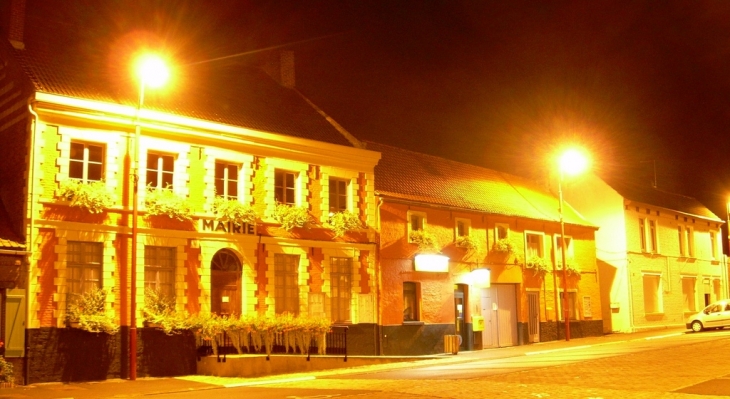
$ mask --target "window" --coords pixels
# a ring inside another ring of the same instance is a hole
[[[525,234],[526,242],[526,259],[530,260],[529,259],[533,257],[543,257],[543,246],[542,241],[543,237],[541,234],[527,233]]]
[[[455,235],[457,238],[460,237],[469,236],[470,234],[470,220],[466,219],[461,219],[457,218],[455,221]]]
[[[419,321],[420,317],[419,314],[420,314],[418,298],[418,284],[414,282],[403,282],[403,297],[404,301],[403,318],[403,322],[414,321]]]
[[[686,247],[684,239],[684,233],[683,228],[682,226],[678,226],[678,230],[679,250],[680,256],[686,256]]]
[[[94,289],[102,288],[102,268],[103,244],[90,242],[68,241],[67,246],[67,282],[69,294],[76,296],[83,294]]]
[[[425,230],[426,222],[426,214],[421,212],[409,211],[408,214],[408,223],[407,228],[408,238],[409,242],[415,242],[411,239],[414,235],[412,233],[417,231],[421,231]]]
[[[351,317],[350,315],[352,268],[352,258],[337,258],[333,257],[331,260],[331,268],[332,266],[331,276],[332,320],[338,322],[350,321]]]
[[[694,257],[694,241],[693,236],[694,236],[692,228],[688,226],[688,227],[685,228],[685,232],[687,248],[687,256],[692,257]]]
[[[709,233],[710,237],[711,251],[711,255],[712,259],[718,259],[717,252],[717,244],[716,235],[714,231],[710,231]]]
[[[576,299],[577,295],[576,292],[568,292],[568,300],[567,304],[568,308],[569,320],[576,320],[578,314],[576,306],[577,306]],[[560,319],[563,320],[565,319],[565,292],[560,292],[560,307],[561,311],[560,315]]]
[[[657,241],[657,222],[654,220],[648,220],[641,217],[639,220],[641,248],[642,252],[656,253],[658,252]]]
[[[296,190],[295,186],[296,178],[296,173],[280,170],[275,170],[275,199],[277,203],[292,205],[296,205],[296,200],[295,196]]]
[[[644,274],[643,279],[644,309],[646,314],[653,313],[662,313],[661,277],[659,274]]]
[[[239,169],[238,165],[216,162],[215,165],[215,184],[216,194],[227,199],[238,199],[238,173]]]
[[[504,224],[496,224],[495,227],[495,236],[496,240],[507,239],[509,235],[509,230],[508,225]]]
[[[411,212],[409,214],[409,225],[410,231],[417,231],[425,229],[425,215],[421,213]]]
[[[69,171],[69,177],[73,179],[78,179],[84,182],[91,181],[98,181],[103,179],[103,146],[75,142],[71,142],[70,148]]]
[[[173,156],[169,155],[153,154],[147,154],[147,183],[148,187],[171,189],[173,188],[173,182],[174,160]]]
[[[648,248],[648,251],[652,253],[658,253],[657,242],[657,232],[656,221],[654,220],[649,220],[649,240],[650,248]]]
[[[275,310],[276,314],[290,313],[295,316],[299,314],[299,297],[298,276],[299,256],[295,255],[279,254],[275,254]]]
[[[639,222],[639,227],[640,231],[639,233],[641,249],[642,252],[647,252],[646,233],[646,220],[640,217]]]
[[[336,212],[346,211],[348,208],[348,188],[348,182],[344,180],[330,179],[329,182],[329,211],[333,213]]]
[[[682,277],[682,291],[684,303],[684,312],[696,311],[696,296],[695,285],[696,279],[693,277]]]
[[[555,243],[556,253],[556,258],[558,263],[562,264],[562,242],[563,244],[562,236],[556,234],[555,238],[556,244]],[[572,237],[566,236],[565,235],[566,253],[566,262],[572,259],[574,255],[572,241]]]
[[[157,291],[164,297],[174,299],[175,297],[175,279],[176,251],[176,247],[145,246],[144,253],[145,269],[144,267],[145,279],[145,288],[150,288]]]

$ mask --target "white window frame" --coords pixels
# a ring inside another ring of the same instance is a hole
[[[102,143],[94,143],[75,139],[71,139],[69,145],[69,169],[68,173],[70,179],[78,180],[85,183],[104,180],[105,172],[106,150],[106,145]],[[89,157],[89,148],[91,146],[100,148],[101,152],[101,162],[90,161]],[[73,159],[71,153],[71,147],[75,145],[75,144],[83,146],[82,159]],[[100,165],[100,174],[98,179],[93,179],[89,177],[89,171],[90,165]],[[71,174],[72,167],[70,166],[75,163],[80,163],[82,169],[80,177],[72,177]]]
[[[455,239],[462,236],[466,236],[467,237],[471,235],[471,220],[467,218],[455,218],[454,227],[454,235]],[[464,229],[463,234],[460,234],[459,229],[459,224],[463,222]]]
[[[505,239],[509,240],[510,230],[509,228],[509,224],[503,223],[495,223],[494,232],[494,237],[495,241],[497,241],[501,239]],[[503,229],[505,234],[504,237],[500,237],[500,230]]]
[[[276,167],[274,171],[274,179],[273,183],[274,193],[274,198],[276,202],[293,206],[300,206],[300,188],[299,190],[300,182],[301,172],[295,170],[291,170],[286,168],[280,168]],[[286,184],[285,177],[289,174],[293,175],[293,187],[290,189],[293,190],[293,202],[280,202],[276,197],[278,187],[276,183],[276,176],[281,173],[284,174],[284,181],[282,186],[284,190],[283,194],[285,198],[283,199],[286,201],[286,193],[290,188]]]
[[[679,249],[679,253],[680,257],[685,257],[687,253],[687,247],[685,241],[685,239],[684,226],[678,224],[677,229],[678,239]]]
[[[711,230],[710,232],[709,230],[710,242],[711,257],[714,261],[715,260],[719,259],[718,254],[718,246],[717,237],[720,235],[715,232],[716,231]]]
[[[243,196],[241,195],[242,191],[242,178],[243,169],[240,163],[228,161],[223,159],[216,159],[214,163],[213,176],[214,183],[213,186],[215,190],[215,195],[226,199],[237,200],[241,200]],[[236,167],[237,178],[235,180],[235,184],[236,194],[231,194],[228,192],[229,182],[233,180],[229,176],[229,167]],[[223,176],[219,177],[217,173],[218,171],[218,165],[223,165],[224,169]],[[223,181],[223,192],[218,192],[217,187],[219,181]]]
[[[149,151],[146,156],[144,166],[146,187],[150,187],[157,190],[166,189],[175,190],[175,178],[176,154],[163,152],[164,151]],[[159,156],[158,161],[155,169],[149,169],[149,163],[150,155]],[[163,157],[168,157],[172,159],[172,170],[168,171],[164,167]],[[158,174],[155,182],[151,182],[148,177],[151,170]],[[170,181],[169,186],[164,186],[164,176],[170,175]]]
[[[545,257],[545,246],[544,233],[540,232],[529,231],[524,231],[524,236],[525,260],[527,261],[533,256],[530,252],[530,248],[528,238],[530,236],[534,236],[538,237],[538,252],[537,256],[542,259],[546,258]]]
[[[696,257],[696,252],[694,237],[694,230],[692,226],[685,226],[685,235],[687,251],[687,257],[692,258]]]
[[[578,303],[578,295],[576,290],[568,290],[567,295],[568,295],[569,303],[568,302],[569,308],[568,310],[569,314],[569,320],[573,321],[579,319]],[[565,291],[561,289],[559,292],[559,306],[560,312],[559,316],[561,321],[564,321],[565,317],[564,316],[565,309],[563,308],[564,302],[563,298],[565,294]]]
[[[560,234],[554,234],[554,244],[556,260],[556,264],[562,265],[562,239]],[[572,236],[566,235],[565,239],[567,243],[566,248],[566,262],[569,262],[574,259],[574,252],[573,241],[574,241]]]
[[[327,206],[329,210],[329,213],[333,213],[345,211],[351,211],[353,207],[352,202],[353,195],[352,194],[352,179],[345,178],[334,176],[329,176],[327,179],[328,192],[327,199]],[[345,182],[345,210],[333,209],[332,202],[332,182]]]
[[[413,211],[409,210],[407,213],[407,234],[409,238],[409,242],[411,242],[410,237],[412,231],[425,230],[427,226],[427,213],[418,211]],[[420,225],[418,229],[413,229],[412,222],[412,216],[420,217]]]
[[[663,313],[663,284],[662,277],[661,273],[656,273],[646,272],[642,274],[642,292],[644,296],[644,308],[645,314],[652,314]],[[645,279],[649,277],[653,278],[657,280],[657,285],[655,294],[655,298],[656,302],[654,311],[649,312],[646,308],[647,301],[646,300],[646,283]]]

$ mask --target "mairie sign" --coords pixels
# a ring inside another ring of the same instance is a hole
[[[251,235],[255,235],[255,225],[249,224],[245,224],[241,225],[228,221],[211,220],[201,219],[200,222],[200,231],[207,231],[234,234]]]

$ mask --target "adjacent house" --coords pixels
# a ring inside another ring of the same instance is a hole
[[[444,335],[456,335],[462,350],[502,347],[564,338],[566,309],[571,336],[576,337],[603,334],[603,326],[594,236],[597,228],[567,205],[564,211],[567,270],[563,271],[559,206],[558,198],[527,180],[500,172],[380,144],[368,143],[366,148],[380,152],[382,157],[375,169],[375,190],[378,201],[381,290],[382,353],[386,355],[415,355],[444,352]]]
[[[724,222],[705,206],[693,198],[663,191],[649,184],[638,183],[629,178],[604,180],[594,175],[587,175],[566,186],[565,199],[591,222],[601,227],[596,233],[596,245],[602,292],[603,318],[609,331],[632,332],[646,329],[684,326],[685,318],[715,300],[727,297],[727,265],[722,251],[721,228]]]
[[[25,361],[22,369],[27,383],[129,377],[130,369],[142,376],[195,373],[195,348],[182,336],[159,341],[143,325],[144,290],[149,287],[173,299],[175,310],[223,314],[298,315],[329,318],[333,323],[349,325],[352,336],[373,337],[377,319],[374,169],[380,154],[363,148],[295,89],[293,54],[287,52],[211,65],[180,65],[174,91],[156,92],[148,88],[141,103],[139,83],[132,79],[132,63],[139,37],[116,36],[115,30],[103,30],[95,16],[83,14],[56,19],[56,10],[39,1],[25,8],[25,0],[13,0],[4,16],[4,37],[0,45],[0,202],[7,212],[0,214],[0,270],[20,266],[25,274],[1,286],[7,329],[4,338],[10,340],[6,354]],[[97,289],[105,290],[104,308],[121,328],[117,335],[94,334],[67,327],[68,308],[84,293]],[[329,217],[346,213],[355,217],[360,227],[350,231],[333,229]],[[219,200],[253,216],[240,224],[221,211]],[[352,353],[375,351],[372,339],[353,339]],[[131,335],[137,340],[137,356],[130,356]],[[92,41],[86,33],[94,28],[97,34]]]

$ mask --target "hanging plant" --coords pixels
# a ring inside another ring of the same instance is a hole
[[[505,253],[513,253],[514,251],[513,247],[510,241],[506,238],[502,238],[494,242],[493,246],[493,250],[496,252]]]
[[[362,224],[357,214],[346,211],[331,213],[328,218],[327,225],[334,233],[335,238],[342,236],[349,231],[357,230],[362,228]]]
[[[463,248],[469,250],[473,250],[477,248],[477,243],[475,239],[470,236],[460,236],[456,238],[455,242],[455,246],[461,248]]]
[[[280,223],[282,228],[289,231],[296,227],[305,227],[309,221],[309,214],[307,208],[287,205],[278,203],[275,208],[274,217],[277,222]]]
[[[59,196],[63,199],[70,202],[70,206],[85,208],[91,213],[97,214],[114,205],[114,199],[112,193],[107,189],[106,184],[102,181],[83,182],[76,179],[68,179],[61,182]]]
[[[78,324],[78,328],[91,332],[104,332],[110,334],[114,334],[119,330],[119,326],[115,323],[115,316],[113,311],[107,311],[105,302],[107,293],[104,289],[95,289],[82,294],[77,300],[70,303],[66,316],[66,320],[71,324]]]
[[[225,198],[221,196],[216,196],[213,202],[213,211],[217,219],[226,222],[230,221],[236,225],[241,226],[245,224],[255,224],[257,217],[255,210],[249,205],[243,204],[237,200]]]
[[[430,233],[423,230],[412,230],[409,235],[409,242],[414,243],[418,245],[418,252],[423,253],[433,253],[438,252],[436,245],[436,240],[434,236]]]
[[[579,274],[580,271],[576,265],[569,262],[567,264],[567,268],[566,270],[568,274]],[[560,270],[562,270],[562,263],[558,263],[557,268]]]
[[[148,186],[145,198],[145,206],[147,210],[147,214],[151,216],[165,216],[182,221],[188,221],[192,219],[192,208],[186,199],[179,196],[173,192],[171,188],[159,189],[154,187]]]
[[[528,259],[525,264],[525,269],[533,269],[533,275],[542,277],[548,270],[547,262],[542,258],[538,256],[534,255]]]

